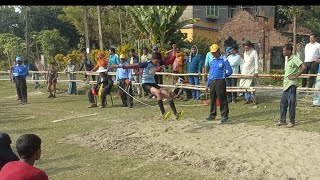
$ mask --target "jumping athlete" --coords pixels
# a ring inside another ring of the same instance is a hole
[[[160,87],[156,82],[154,76],[160,61],[162,57],[160,53],[157,52],[152,55],[152,59],[142,63],[132,64],[134,65],[124,66],[114,65],[113,68],[119,68],[128,69],[141,68],[143,69],[142,80],[142,86],[145,91],[154,95],[157,97],[158,104],[164,120],[168,120],[171,114],[171,112],[165,112],[164,106],[162,101],[165,97],[167,99],[172,110],[176,118],[174,119],[179,120],[184,116],[185,112],[184,110],[178,113],[175,106],[172,95]],[[166,64],[169,63],[173,63],[168,61],[169,62],[162,62]],[[159,65],[163,65],[165,64],[161,64]]]

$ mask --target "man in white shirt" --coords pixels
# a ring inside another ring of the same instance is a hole
[[[246,75],[254,75],[254,77],[252,78],[241,79],[239,84],[241,88],[242,87],[246,87],[255,86],[257,82],[256,83],[256,79],[258,76],[258,56],[257,51],[253,48],[253,44],[249,41],[248,40],[245,44],[245,46],[244,59],[242,65],[241,74]],[[255,100],[255,94],[247,93],[245,93],[245,97],[246,101],[244,104],[257,103],[253,100]]]
[[[303,73],[304,74],[316,74],[318,69],[318,65],[315,61],[320,58],[320,45],[317,41],[316,43],[316,38],[314,34],[311,34],[310,37],[310,43],[307,44],[305,48],[305,63],[307,68],[306,69]],[[315,80],[315,77],[310,77],[309,79],[308,88],[312,88],[314,84]],[[307,79],[303,78],[302,81],[302,87],[306,87],[307,83]]]
[[[230,52],[226,52],[230,55],[227,56],[227,58],[231,67],[233,71],[233,74],[239,74],[239,69],[241,61],[241,58],[237,51],[237,49],[233,46],[232,46],[229,51]],[[227,87],[236,87],[237,85],[237,78],[228,78],[226,79]],[[229,103],[230,102],[235,103],[236,102],[237,92],[232,92],[234,93],[227,93],[227,98]]]

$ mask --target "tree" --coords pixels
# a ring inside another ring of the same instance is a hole
[[[63,6],[20,6],[21,14],[22,17],[25,17],[27,7],[30,8],[30,13],[28,21],[29,25],[29,32],[39,32],[43,30],[50,30],[57,29],[60,33],[62,36],[67,37],[69,38],[68,42],[69,46],[67,47],[69,51],[70,50],[76,48],[79,41],[80,36],[77,32],[77,30],[73,25],[68,22],[65,22],[58,18],[59,15],[64,14],[63,9],[62,11]],[[24,29],[25,25],[25,18],[21,19],[23,26]]]
[[[190,19],[179,21],[179,18],[182,16],[183,12],[186,8],[186,6],[130,6],[126,7],[131,11],[129,11],[143,38],[149,38],[153,44],[160,44],[160,46],[163,46],[169,41],[177,43],[185,39],[185,38],[179,29],[188,24],[194,23],[198,20],[194,19]]]
[[[60,36],[60,34],[58,30],[54,29],[55,30],[44,30],[40,32],[37,38],[38,43],[40,44],[41,50],[49,59],[53,59],[53,57],[57,54],[65,54],[67,51],[68,43],[68,39],[67,39],[64,37]]]
[[[0,33],[10,33],[22,38],[24,37],[24,27],[21,21],[20,13],[16,12],[13,6],[0,6]]]
[[[280,13],[284,15],[288,18],[288,20],[292,22],[293,26],[293,52],[294,54],[296,53],[297,39],[296,41],[297,35],[297,19],[302,16],[300,15],[304,12],[304,8],[301,6],[280,6],[278,10],[279,12]]]
[[[7,56],[8,62],[7,64],[10,65],[12,60],[17,56],[24,56],[26,47],[25,44],[21,38],[14,35],[15,34],[7,33],[2,33],[4,34],[0,34],[0,44],[1,44],[0,48],[2,53],[6,56]]]
[[[315,35],[319,36],[320,34],[320,6],[306,6],[305,9],[301,18],[302,19],[301,24],[305,27],[311,30]]]
[[[136,35],[137,29],[134,24],[131,18],[127,13],[125,8],[118,6],[101,6],[101,14],[102,28],[103,42],[107,47],[120,45],[120,34],[122,34],[123,38],[123,43],[127,43],[132,42],[137,38]],[[80,35],[84,37],[84,33],[83,6],[66,6],[62,8],[64,13],[59,15],[59,19],[72,24],[77,30]],[[88,23],[90,35],[90,41],[93,46],[98,46],[99,43],[97,43],[99,38],[98,31],[98,21],[97,16],[98,18],[97,10],[96,6],[88,6]],[[124,27],[121,33],[119,30],[119,20]],[[120,14],[120,21],[119,18],[119,12]]]

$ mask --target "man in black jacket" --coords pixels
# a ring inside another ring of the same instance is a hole
[[[107,103],[106,100],[107,93],[108,94],[110,94],[113,84],[113,81],[111,77],[107,73],[107,69],[103,68],[105,67],[100,67],[96,72],[100,73],[99,74],[96,86],[90,89],[87,93],[89,100],[90,103],[92,104],[87,107],[90,108],[97,107],[97,102],[95,102],[94,97],[96,95],[98,96],[100,100],[98,100],[99,108],[105,108]]]
[[[3,166],[7,163],[11,161],[18,161],[19,159],[13,152],[10,144],[12,143],[11,140],[10,136],[6,133],[0,132],[0,170],[1,170]]]
[[[91,71],[92,70],[94,66],[90,59],[87,58],[87,54],[86,51],[83,51],[82,54],[82,63],[81,63],[79,71],[83,71],[83,70],[87,71]],[[85,79],[88,80],[89,80],[88,77],[89,76],[85,74]],[[92,75],[92,80],[95,81],[95,75]]]

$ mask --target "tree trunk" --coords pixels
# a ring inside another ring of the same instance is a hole
[[[120,38],[121,46],[123,42],[122,35],[122,31],[121,18],[121,13],[120,15],[121,11],[119,7],[119,14],[118,12],[119,20],[119,24],[120,28],[119,26],[120,30],[119,28],[120,32]]]
[[[296,54],[297,44],[297,21],[296,23],[297,18],[295,14],[293,17],[293,54]]]
[[[87,6],[84,6],[84,20],[85,30],[86,46],[86,52],[89,53],[90,53],[90,48],[89,33],[88,27],[87,16],[88,12],[86,11],[88,11]]]
[[[99,40],[100,50],[104,51],[103,50],[103,43],[102,30],[101,17],[100,6],[97,6],[98,20],[99,37]]]

